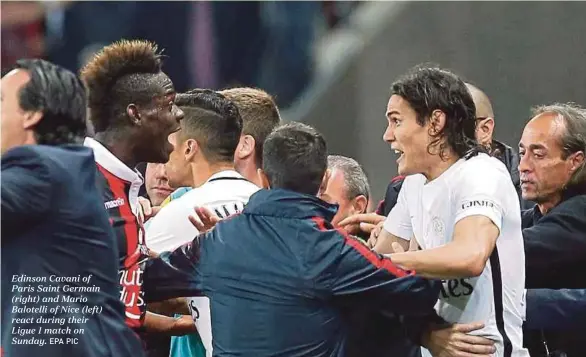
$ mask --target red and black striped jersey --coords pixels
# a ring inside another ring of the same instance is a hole
[[[119,262],[120,299],[125,304],[125,320],[127,325],[134,329],[141,328],[147,308],[143,297],[142,284],[144,265],[149,256],[144,237],[143,214],[138,199],[138,192],[144,181],[139,173],[129,168],[98,142],[90,138],[86,138],[84,145],[93,148],[98,171],[96,184],[102,195],[105,208],[109,215],[110,222],[116,234]]]

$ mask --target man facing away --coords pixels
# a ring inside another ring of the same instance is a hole
[[[373,252],[357,240],[348,236],[343,231],[333,230],[330,222],[337,208],[315,197],[326,188],[327,149],[324,138],[312,128],[298,123],[289,123],[273,131],[264,143],[263,164],[260,180],[267,189],[255,193],[241,213],[218,223],[215,228],[172,252],[162,253],[159,258],[150,261],[145,272],[145,287],[148,299],[156,300],[179,296],[205,295],[209,300],[211,309],[214,356],[224,356],[238,354],[242,356],[344,356],[347,331],[340,307],[363,306],[414,315],[430,313],[437,298],[437,283],[416,276],[395,266],[392,261]]]
[[[1,180],[2,228],[1,255],[2,275],[2,356],[46,356],[51,357],[74,356],[102,357],[119,356],[143,356],[140,342],[124,322],[124,308],[119,299],[117,242],[103,207],[101,196],[95,185],[96,177],[94,158],[91,150],[80,145],[86,133],[86,91],[80,80],[70,71],[43,60],[18,60],[15,69],[2,78],[1,93],[2,169]],[[82,314],[60,310],[56,313],[50,310],[59,306],[82,309],[80,303],[65,302],[65,298],[74,300],[85,299],[84,305],[100,307],[100,313],[84,315],[88,320],[83,323]],[[59,298],[59,303],[44,302],[28,303],[18,302],[30,297]],[[41,306],[39,313],[15,312],[13,308],[26,309]],[[70,329],[70,333],[44,334],[45,329]],[[20,335],[15,331],[25,331],[33,329],[33,335]],[[77,292],[72,290],[88,288],[97,290]],[[69,280],[61,283],[52,282],[55,278]],[[58,292],[48,291],[48,287],[59,288]],[[82,329],[84,333],[72,334],[75,329]],[[40,283],[26,279],[46,279]],[[63,325],[51,320],[63,319]],[[49,338],[61,343],[50,343]],[[81,278],[90,278],[87,283]]]
[[[242,121],[237,107],[222,95],[210,90],[195,90],[178,96],[176,102],[185,114],[180,131],[171,136],[175,147],[166,166],[167,176],[171,185],[176,187],[183,186],[194,187],[190,191],[165,205],[155,217],[149,221],[147,232],[150,248],[159,252],[170,250],[189,242],[199,233],[189,220],[189,216],[194,213],[194,207],[206,207],[222,218],[241,211],[253,193],[259,190],[259,187],[247,180],[234,169],[234,155],[241,139]],[[208,356],[212,353],[212,338],[208,299],[204,297],[192,297],[188,302],[201,340]],[[194,340],[194,336],[173,337],[171,344],[171,356],[180,356],[186,353],[196,357],[201,350],[201,345]]]
[[[463,81],[453,74],[442,69],[420,67],[393,83],[386,113],[388,126],[383,138],[400,157],[397,161],[399,174],[407,177],[399,194],[398,200],[386,219],[382,231],[374,230],[371,237],[375,250],[381,253],[389,253],[395,263],[406,269],[413,269],[430,278],[443,279],[443,286],[436,308],[437,314],[449,323],[483,322],[485,327],[473,333],[494,340],[497,357],[528,356],[527,351],[522,348],[522,298],[524,286],[524,255],[519,198],[505,165],[497,159],[479,151],[475,136],[476,124],[475,105]],[[406,252],[414,239],[423,250]],[[429,355],[429,351],[422,349],[423,355]]]
[[[235,170],[245,178],[258,186],[261,184],[258,177],[257,172],[262,166],[262,157],[263,145],[266,138],[281,122],[280,114],[277,106],[272,96],[261,89],[246,87],[234,87],[217,92],[235,104],[240,114],[243,123],[242,132],[234,156],[234,164]],[[165,201],[163,205],[179,197],[192,188],[186,186],[175,190]]]

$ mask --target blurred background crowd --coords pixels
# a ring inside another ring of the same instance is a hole
[[[166,62],[166,69],[179,92],[195,87],[218,88],[237,85],[261,87],[274,95],[281,107],[289,107],[312,80],[314,41],[322,34],[335,28],[360,2],[327,2],[323,1],[285,2],[246,1],[196,2],[128,1],[118,2],[76,1],[34,1],[30,2],[2,2],[2,64],[10,63],[21,57],[41,57],[72,70],[78,70],[92,54],[106,45],[122,38],[136,38],[147,39],[158,43],[169,57]]]
[[[262,88],[275,97],[284,119],[308,123],[324,133],[332,151],[359,160],[369,175],[374,196],[382,197],[390,178],[396,174],[395,164],[381,165],[381,160],[393,163],[391,154],[379,134],[385,123],[383,115],[391,81],[414,65],[427,62],[451,69],[486,92],[493,103],[497,120],[495,136],[515,148],[532,106],[557,101],[583,103],[586,96],[584,65],[586,61],[586,25],[582,18],[586,10],[585,2],[536,2],[310,1],[296,2],[278,1],[160,2],[33,1],[25,2],[2,1],[2,68],[8,67],[19,57],[41,57],[75,71],[97,50],[121,38],[152,40],[164,49],[167,57],[164,67],[180,92],[195,87],[220,89],[237,85]],[[353,133],[350,141],[347,133]]]

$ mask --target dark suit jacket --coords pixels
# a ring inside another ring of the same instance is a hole
[[[96,167],[91,149],[76,145],[57,146],[27,145],[8,150],[1,158],[1,224],[2,230],[1,253],[2,283],[2,346],[4,356],[38,356],[49,357],[76,356],[95,357],[118,356],[142,356],[142,348],[138,339],[124,323],[123,306],[119,299],[119,285],[117,273],[118,260],[117,245],[100,196],[96,187]],[[63,325],[54,320],[49,323],[39,323],[37,319],[48,319],[53,317],[63,319]],[[65,329],[56,334],[44,334],[44,328],[54,329],[59,328]],[[85,306],[99,308],[97,313],[81,312]],[[32,333],[21,336],[17,333],[25,329],[36,329]],[[41,301],[23,303],[29,296]],[[77,311],[67,311],[61,307],[80,309]],[[83,329],[84,333],[75,334],[74,329]],[[86,291],[74,289],[90,287]],[[90,276],[88,283],[82,278]],[[60,309],[54,314],[52,308]],[[54,297],[58,301],[47,301]],[[35,312],[28,308],[39,308]]]

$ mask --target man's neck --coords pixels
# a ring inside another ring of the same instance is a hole
[[[562,200],[562,195],[560,194],[556,194],[546,202],[543,202],[537,203],[537,205],[542,215],[546,215],[549,211],[558,205]]]
[[[263,184],[261,183],[257,173],[258,169],[255,161],[253,155],[251,155],[252,157],[244,160],[240,160],[236,162],[235,167],[236,171],[249,181],[253,183],[259,187]]]
[[[131,145],[132,140],[126,139],[122,141],[120,135],[114,133],[106,132],[100,132],[95,135],[94,139],[104,146],[107,149],[116,157],[121,161],[127,166],[132,169],[138,164],[133,154],[133,151]]]
[[[428,182],[432,181],[440,176],[459,160],[458,156],[450,152],[446,154],[446,155],[443,159],[438,155],[434,157],[434,161],[428,168],[424,174],[426,177]]]
[[[230,170],[234,170],[234,165],[232,162],[212,163],[202,160],[201,162],[195,163],[190,163],[191,167],[193,182],[193,187],[197,187],[201,186],[210,179],[210,177],[222,171]]]

